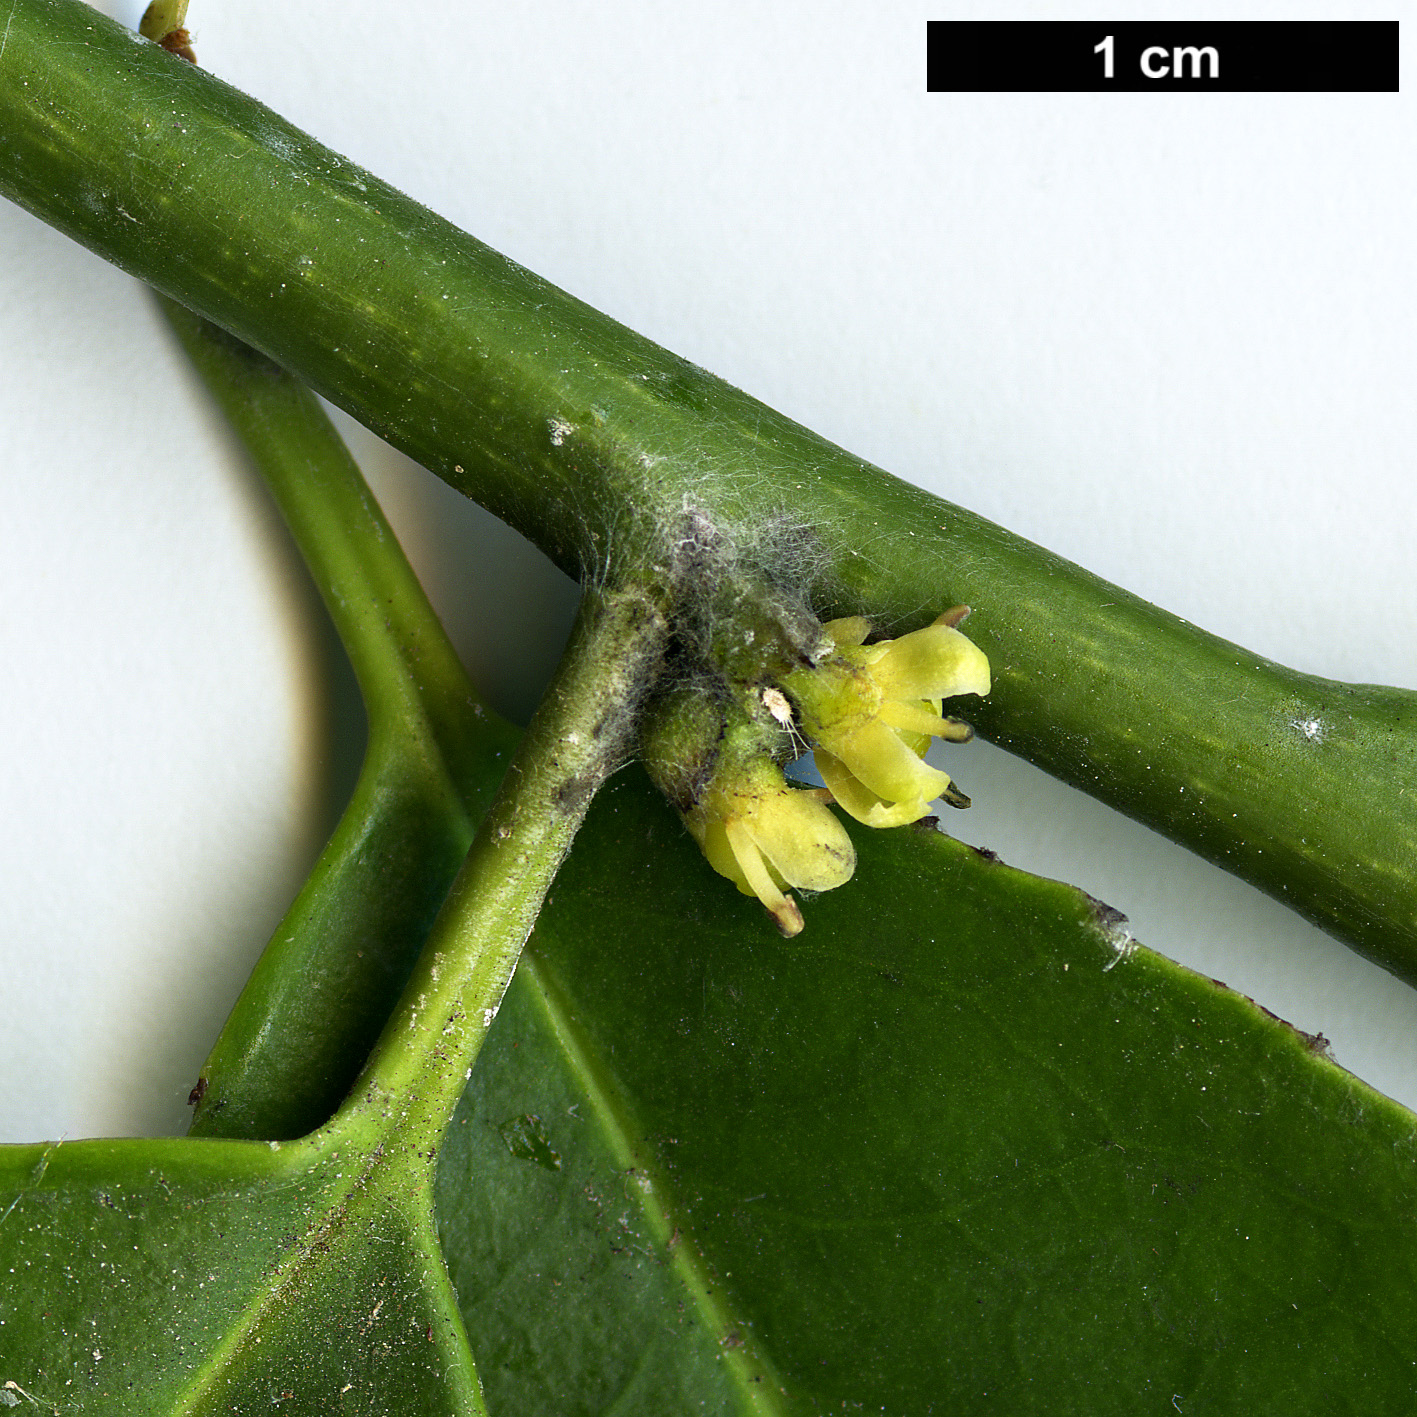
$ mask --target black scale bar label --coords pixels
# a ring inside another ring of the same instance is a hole
[[[1245,92],[1398,92],[1398,21],[1317,22],[1000,22],[928,21],[927,26],[927,90],[934,92],[1051,92],[1181,90]]]

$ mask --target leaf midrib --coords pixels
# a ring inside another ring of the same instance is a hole
[[[270,1279],[260,1287],[255,1298],[243,1308],[241,1320],[231,1323],[174,1402],[172,1417],[184,1417],[201,1412],[214,1387],[220,1383],[231,1361],[307,1269],[319,1246],[334,1232],[346,1225],[361,1202],[381,1202],[399,1208],[398,1187],[371,1188],[369,1181],[388,1160],[385,1144],[364,1147],[360,1165],[351,1177],[338,1186],[331,1182],[324,1208],[304,1226],[294,1246],[280,1259]],[[293,1184],[301,1185],[315,1177],[319,1166],[333,1164],[335,1154],[348,1144],[353,1150],[355,1143],[328,1132],[318,1139],[294,1144],[311,1148],[312,1160]],[[418,1216],[406,1215],[412,1232],[418,1229]]]

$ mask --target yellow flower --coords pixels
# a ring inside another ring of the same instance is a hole
[[[758,698],[733,700],[709,680],[683,682],[651,706],[641,727],[641,757],[650,777],[677,809],[714,870],[763,903],[784,935],[796,935],[803,927],[802,914],[787,888],[826,891],[849,881],[855,867],[855,850],[843,826],[827,805],[828,792],[790,787],[775,760],[788,754],[791,739],[767,703]],[[791,716],[785,698],[781,710]]]
[[[714,869],[763,903],[785,936],[794,936],[804,928],[801,911],[786,887],[815,891],[832,889],[848,881],[855,870],[855,849],[841,824],[816,791],[789,787],[779,768],[764,756],[747,759],[724,759],[700,801],[684,814],[686,823]]]
[[[926,815],[930,801],[942,795],[954,805],[968,805],[968,799],[952,787],[949,776],[922,761],[931,736],[965,742],[973,734],[968,725],[942,716],[942,700],[962,694],[986,695],[990,687],[989,664],[983,652],[955,628],[968,610],[960,606],[941,615],[932,625],[894,640],[863,644],[872,627],[862,616],[828,622],[823,631],[833,646],[814,668],[794,670],[783,683],[797,704],[803,731],[816,747],[817,768],[834,799],[857,820],[875,827],[899,826]]]

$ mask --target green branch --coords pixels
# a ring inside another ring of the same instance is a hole
[[[987,735],[1252,881],[1410,980],[1417,977],[1417,815],[1405,787],[1417,771],[1417,698],[1408,692],[1338,684],[1287,671],[1191,627],[980,519],[898,482],[556,290],[302,134],[262,106],[112,25],[76,0],[14,0],[0,63],[0,190],[86,245],[253,343],[381,434],[527,534],[564,567],[591,581],[627,568],[651,588],[682,573],[675,553],[691,542],[720,586],[733,570],[769,571],[825,613],[864,612],[888,632],[914,627],[953,602],[974,605],[970,636],[990,655],[996,687],[975,721]]]

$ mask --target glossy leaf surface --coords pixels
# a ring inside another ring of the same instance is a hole
[[[706,868],[677,822],[632,774],[611,787],[578,840],[451,1135],[440,1182],[444,1242],[479,1354],[494,1413],[680,1410],[630,1396],[604,1407],[553,1401],[540,1376],[580,1340],[568,1318],[587,1302],[588,1171],[565,1158],[597,1155],[596,1196],[615,1195],[593,1261],[641,1284],[639,1265],[701,1272],[709,1306],[698,1311],[741,1398],[762,1412],[1277,1413],[1405,1410],[1412,1400],[1417,1345],[1407,1320],[1417,1300],[1417,1121],[1322,1056],[1322,1046],[1220,985],[1131,944],[1113,915],[1075,889],[1020,873],[934,831],[856,832],[860,864],[854,883],[806,904],[807,931],[786,941]],[[506,1118],[539,1110],[562,1171],[516,1156],[496,1131]],[[590,1139],[545,1044],[551,1030],[584,1098],[601,1098],[608,1140]],[[644,1328],[619,1335],[627,1363],[650,1343]],[[468,1277],[495,1273],[496,1294],[473,1297]]]
[[[568,1053],[531,962],[525,957],[443,1146],[437,1195],[441,1237],[492,1414],[538,1413],[563,1417],[597,1417],[611,1413],[703,1413],[731,1417],[740,1411],[734,1375],[726,1364],[713,1309],[697,1305],[654,1216],[645,1214],[643,1193],[608,1118],[587,1092],[582,1060]],[[539,1153],[518,1143],[528,1117],[546,1141]]]
[[[482,1410],[458,1315],[424,1216],[426,1201],[403,1158],[369,1158],[329,1138],[276,1150],[264,1143],[200,1141],[99,1141],[4,1149],[0,1156],[0,1256],[8,1282],[0,1290],[0,1390],[46,1412],[183,1413],[477,1412]]]
[[[1237,995],[1137,948],[1079,891],[1008,869],[941,835],[911,829],[857,837],[862,863],[854,886],[808,902],[808,931],[786,942],[715,877],[636,773],[612,786],[581,835],[443,1149],[439,1181],[440,1235],[494,1413],[785,1412],[1074,1411],[1301,1412],[1404,1410],[1414,1386],[1406,1317],[1414,1302],[1414,1118],[1320,1057],[1314,1043]],[[124,1142],[7,1149],[1,1209],[5,1381],[59,1409],[78,1395],[97,1411],[323,1411],[351,1380],[370,1411],[475,1411],[447,1287],[418,1227],[414,1174],[399,1166],[343,1167],[324,1143]]]

